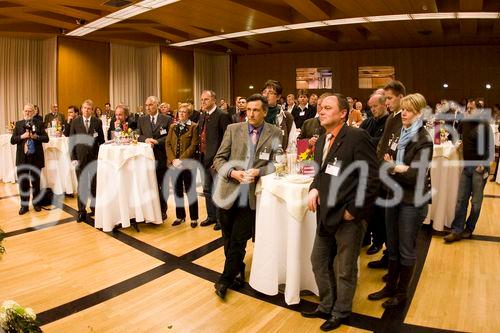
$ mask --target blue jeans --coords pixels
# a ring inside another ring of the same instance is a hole
[[[459,234],[464,231],[464,223],[466,229],[471,232],[473,232],[480,214],[482,204],[484,188],[486,184],[487,178],[484,177],[484,173],[488,172],[487,167],[482,174],[477,171],[475,166],[468,166],[464,168],[460,177],[459,187],[454,219],[451,227],[453,233]],[[465,222],[467,211],[469,198],[473,196],[471,201],[472,205],[469,216]]]
[[[398,261],[405,266],[410,266],[416,264],[416,241],[419,230],[428,212],[428,205],[426,204],[419,207],[402,203],[394,207],[390,207],[386,209],[386,231],[387,237],[386,244],[389,256],[389,260]]]

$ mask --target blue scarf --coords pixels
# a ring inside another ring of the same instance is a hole
[[[408,128],[402,127],[400,137],[397,148],[396,163],[398,165],[404,164],[403,160],[406,147],[411,140],[417,133],[422,126],[423,122],[421,118],[419,118]]]

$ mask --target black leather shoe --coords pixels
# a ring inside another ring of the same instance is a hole
[[[215,289],[215,293],[222,299],[224,299],[227,292],[228,287],[230,287],[227,284],[219,282],[218,282],[214,284]]]
[[[369,262],[368,265],[369,268],[380,269],[387,269],[388,267],[388,257],[385,253],[380,260],[374,261]]]
[[[29,208],[27,207],[21,207],[19,211],[19,215],[22,215],[28,212],[29,210]]]
[[[389,299],[382,304],[382,306],[386,309],[394,309],[404,307],[406,304],[407,298],[406,294],[396,294],[395,296]]]
[[[372,255],[378,253],[381,249],[381,247],[375,244],[372,244],[368,249],[366,253],[369,255]]]
[[[95,216],[95,210],[91,210],[91,212],[87,215],[91,217]]]
[[[341,318],[331,317],[323,323],[320,327],[321,330],[324,331],[330,331],[335,329],[341,326],[341,325],[345,320],[347,318]]]
[[[192,228],[196,228],[198,224],[197,220],[192,220],[190,225],[191,225]]]
[[[77,223],[78,222],[85,222],[86,220],[86,215],[88,215],[84,212],[80,212],[78,215]]]
[[[472,236],[472,232],[470,230],[466,229],[460,234],[462,235],[460,235],[462,239],[470,239]]]
[[[185,222],[185,221],[184,217],[183,219],[176,219],[172,224],[172,226],[175,226],[180,225],[180,224]]]
[[[385,287],[377,292],[369,294],[368,296],[368,300],[377,301],[375,300],[380,300],[384,298],[393,297],[395,294],[395,290],[387,288],[387,286],[385,286]]]
[[[216,223],[217,221],[215,220],[207,219],[203,221],[200,224],[200,226],[208,226]]]
[[[327,320],[331,318],[331,314],[329,313],[323,312],[317,309],[316,310],[308,312],[308,311],[301,312],[301,315],[306,318],[321,318]]]
[[[221,224],[219,222],[215,222],[217,223],[215,224],[213,229],[216,230],[221,230]]]
[[[241,270],[236,277],[231,287],[232,289],[237,290],[238,290],[244,287],[245,285],[245,277],[244,268],[242,272]]]
[[[41,206],[37,205],[36,206],[35,204],[34,209],[36,212],[40,212],[41,210]]]

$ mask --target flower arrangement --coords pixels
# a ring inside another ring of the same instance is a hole
[[[9,300],[4,302],[0,308],[0,328],[6,333],[15,333],[19,332],[28,333],[42,332],[36,320],[36,315],[31,308],[24,308],[20,306],[20,305],[13,301]]]
[[[7,126],[7,129],[8,133],[13,133],[13,132],[15,128],[15,123],[13,122],[9,122]]]
[[[62,130],[63,132],[62,123],[59,121],[57,121],[55,128],[55,135],[59,137],[62,136]]]
[[[299,162],[304,161],[310,161],[314,160],[314,148],[312,147],[310,148],[308,148],[298,156],[298,160]]]

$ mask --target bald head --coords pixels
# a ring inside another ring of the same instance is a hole
[[[379,118],[383,116],[387,113],[387,110],[385,104],[386,99],[384,95],[382,94],[378,94],[376,93],[371,96],[368,102],[368,104],[370,108],[374,118],[378,119]]]

